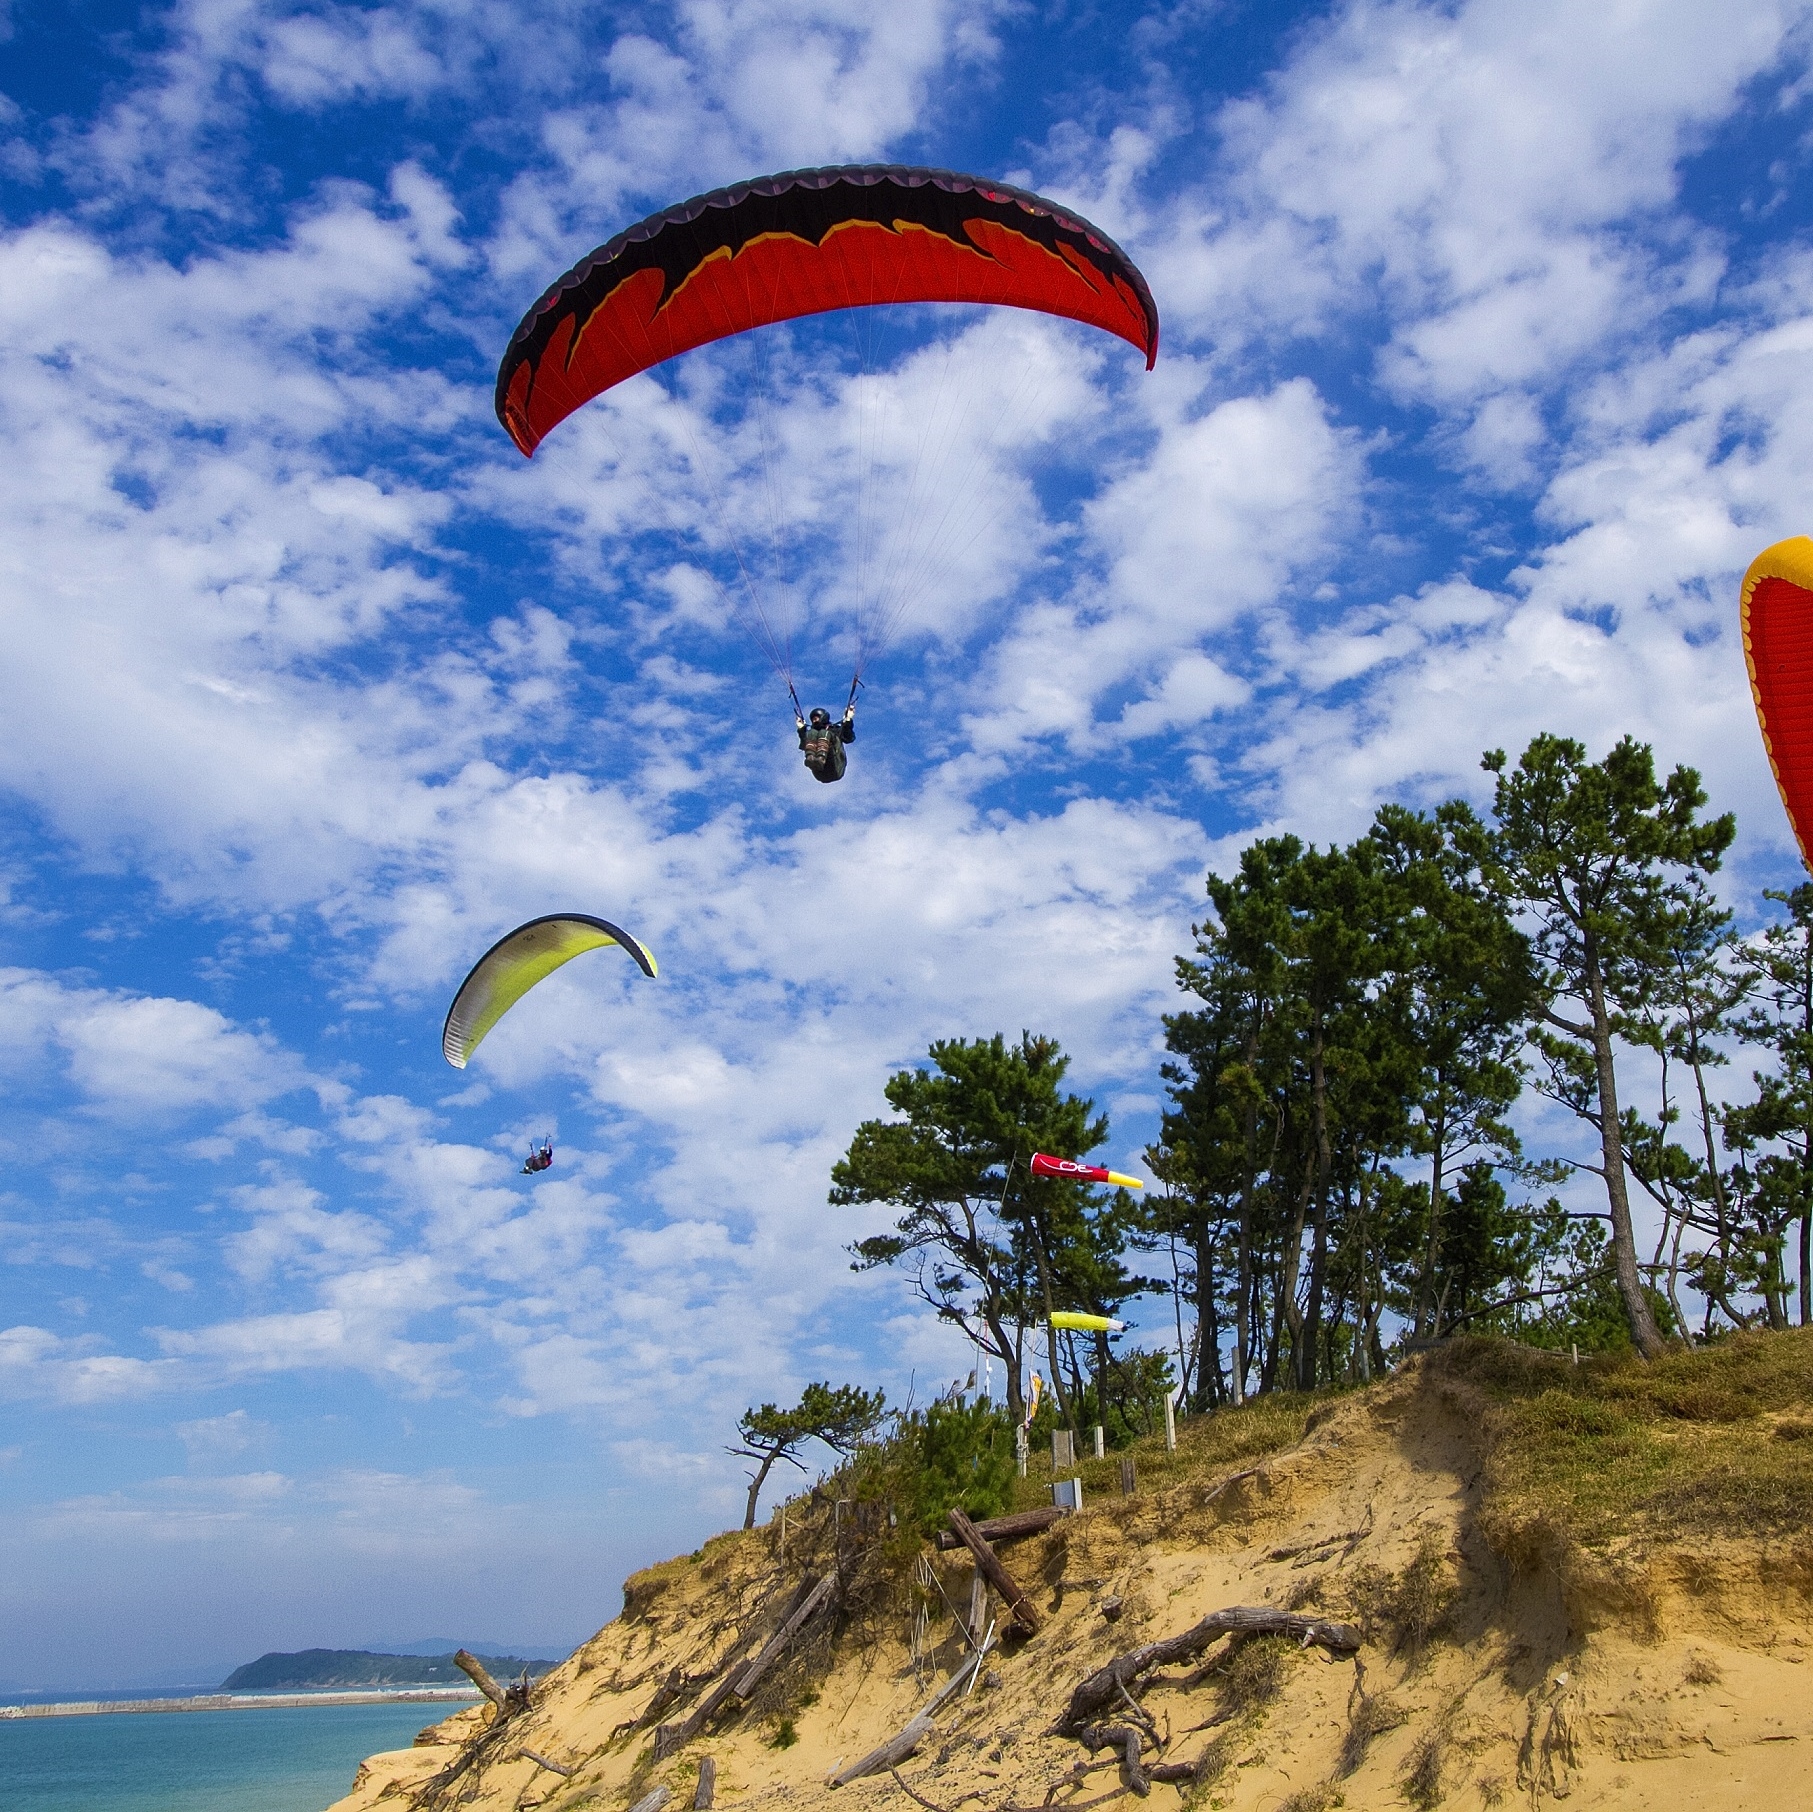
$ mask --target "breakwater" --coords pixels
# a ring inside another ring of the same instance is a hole
[[[330,1690],[287,1694],[217,1694],[135,1700],[93,1700],[24,1705],[0,1705],[0,1719],[17,1719],[97,1715],[117,1713],[172,1713],[400,1703],[465,1703],[480,1697],[475,1688],[450,1686],[407,1689]]]

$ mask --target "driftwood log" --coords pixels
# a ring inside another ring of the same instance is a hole
[[[461,1647],[453,1657],[454,1662],[471,1680],[481,1693],[497,1707],[501,1714],[505,1709],[508,1695],[505,1688],[501,1687],[476,1656]]]
[[[1123,1653],[1086,1678],[1075,1689],[1065,1713],[1052,1730],[1052,1734],[1075,1737],[1104,1712],[1124,1701],[1139,1680],[1163,1665],[1194,1659],[1222,1635],[1284,1635],[1306,1647],[1315,1644],[1341,1654],[1355,1653],[1361,1646],[1361,1633],[1352,1626],[1263,1607],[1235,1606],[1209,1614],[1186,1632]]]
[[[714,1757],[706,1756],[701,1758],[693,1801],[693,1812],[711,1812],[714,1803],[717,1766]]]
[[[952,1530],[974,1556],[979,1570],[1006,1604],[1016,1624],[1028,1635],[1037,1633],[1043,1623],[1039,1613],[1004,1567],[988,1541],[960,1508],[952,1508],[947,1515]]]
[[[563,1777],[570,1776],[573,1772],[572,1768],[555,1762],[533,1750],[524,1748],[517,1752],[520,1758],[528,1760],[547,1770]]]
[[[973,1524],[977,1532],[991,1543],[1020,1539],[1041,1532],[1071,1513],[1066,1507],[1046,1506],[980,1521]],[[951,1530],[939,1530],[934,1539],[939,1550],[950,1551],[964,1545],[960,1537]]]
[[[936,1715],[960,1689],[966,1689],[977,1677],[990,1645],[990,1638],[985,1637],[975,1654],[963,1663],[901,1731],[867,1754],[834,1774],[828,1784],[834,1788],[895,1766],[909,1757],[930,1732]]]
[[[1077,1734],[1086,1749],[1092,1754],[1105,1747],[1119,1751],[1123,1759],[1128,1784],[1136,1795],[1147,1797],[1150,1791],[1150,1782],[1140,1760],[1142,1733],[1131,1725],[1109,1725],[1096,1723],[1085,1725]]]

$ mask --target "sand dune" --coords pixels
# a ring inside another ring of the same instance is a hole
[[[831,1556],[796,1519],[783,1557],[778,1526],[726,1536],[629,1581],[624,1612],[551,1676],[450,1790],[423,1803],[495,1808],[627,1808],[659,1785],[690,1806],[700,1757],[716,1759],[718,1806],[753,1812],[914,1812],[910,1793],[938,1812],[1139,1803],[1116,1760],[1048,1732],[1080,1679],[1115,1655],[1233,1604],[1311,1609],[1361,1623],[1367,1638],[1356,1661],[1270,1642],[1221,1643],[1199,1667],[1176,1667],[1142,1694],[1167,1759],[1204,1762],[1197,1785],[1153,1785],[1150,1804],[1300,1812],[1323,1808],[1540,1806],[1559,1799],[1610,1810],[1801,1806],[1813,1774],[1813,1545],[1805,1530],[1709,1526],[1674,1485],[1587,1528],[1592,1479],[1573,1484],[1572,1511],[1537,1497],[1489,1391],[1457,1361],[1420,1361],[1384,1384],[1253,1428],[1254,1453],[1228,1455],[1228,1417],[1188,1425],[1177,1456],[1142,1452],[1137,1495],[1099,1498],[1049,1532],[1002,1550],[1046,1618],[1040,1633],[990,1656],[984,1681],[944,1710],[931,1736],[898,1771],[832,1790],[825,1778],[900,1728],[965,1652],[951,1607],[969,1605],[968,1555],[933,1559],[936,1606],[915,1667],[907,1601],[874,1593],[835,1618],[733,1718],[658,1762],[641,1714],[678,1669],[689,1693],[663,1715],[678,1720],[732,1655],[748,1654],[802,1574]],[[1654,1416],[1640,1456],[1653,1485],[1687,1441],[1706,1492],[1742,1472],[1719,1445],[1766,1457],[1790,1507],[1813,1482],[1813,1441],[1777,1385],[1775,1408]],[[411,1750],[371,1757],[336,1812],[408,1807],[494,1715],[489,1705],[448,1719]],[[1607,1422],[1605,1479],[1630,1466],[1634,1438]],[[1568,1378],[1531,1384],[1552,1417]],[[1792,1344],[1797,1368],[1813,1357],[1813,1335],[1768,1336]]]

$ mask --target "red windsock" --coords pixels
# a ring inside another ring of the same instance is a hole
[[[1033,1175],[1041,1177],[1117,1185],[1130,1188],[1144,1188],[1140,1179],[1097,1166],[1086,1165],[1073,1160],[1034,1152],[1030,1162],[1030,1168]]]

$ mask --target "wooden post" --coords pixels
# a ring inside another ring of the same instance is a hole
[[[1123,1456],[1119,1462],[1121,1495],[1125,1497],[1134,1495],[1136,1483],[1135,1460],[1130,1456]]]
[[[1017,1469],[1018,1476],[1023,1479],[1027,1476],[1029,1453],[1028,1433],[1025,1425],[1016,1427],[1015,1438]]]
[[[1098,1423],[1093,1430],[1094,1457],[1099,1460],[1105,1457],[1104,1428]]]
[[[1175,1389],[1167,1393],[1165,1400],[1165,1435],[1167,1452],[1172,1453],[1176,1452],[1176,1434],[1175,1411],[1177,1393]]]
[[[716,1764],[714,1757],[707,1756],[701,1759],[693,1802],[694,1812],[711,1812],[715,1794]]]
[[[973,1648],[980,1644],[987,1627],[988,1593],[988,1582],[979,1564],[973,1569],[966,1629],[969,1645]]]
[[[1052,1469],[1054,1474],[1072,1468],[1075,1464],[1074,1437],[1069,1429],[1054,1429],[1051,1437],[1052,1447]]]
[[[1004,1601],[1016,1622],[1026,1634],[1036,1633],[1043,1623],[1037,1610],[1008,1573],[986,1539],[980,1535],[967,1515],[958,1507],[948,1512],[948,1522],[975,1557],[979,1570]]]

